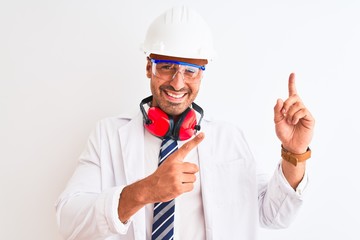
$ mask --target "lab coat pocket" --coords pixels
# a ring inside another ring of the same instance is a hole
[[[231,161],[219,163],[215,163],[212,167],[211,182],[211,190],[213,198],[215,205],[219,206],[224,205],[237,205],[246,203],[249,201],[253,201],[255,196],[256,201],[256,180],[255,167],[242,159],[237,159]]]

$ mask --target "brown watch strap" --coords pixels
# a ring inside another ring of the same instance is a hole
[[[310,158],[311,156],[311,151],[309,147],[307,149],[305,153],[301,154],[294,154],[288,151],[282,146],[281,147],[281,155],[282,159],[283,159],[289,162],[295,166],[297,166],[298,161],[299,162],[303,162]]]

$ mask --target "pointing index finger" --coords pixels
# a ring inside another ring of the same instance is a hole
[[[204,133],[200,133],[197,135],[192,139],[186,143],[181,147],[178,149],[177,153],[182,159],[186,157],[186,155],[200,143],[204,138]]]
[[[293,73],[291,73],[289,77],[288,87],[289,95],[290,96],[297,94],[297,92],[295,82],[295,74]]]

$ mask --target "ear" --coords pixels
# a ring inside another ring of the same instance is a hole
[[[147,78],[151,78],[152,74],[152,68],[151,70],[152,67],[151,62],[149,58],[147,58],[146,73]]]

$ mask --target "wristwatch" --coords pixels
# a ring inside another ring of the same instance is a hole
[[[281,147],[281,155],[282,159],[289,162],[295,166],[297,166],[298,161],[299,162],[303,162],[307,160],[311,157],[311,151],[309,147],[307,149],[305,153],[301,154],[296,154],[292,153],[287,150],[282,146]]]

